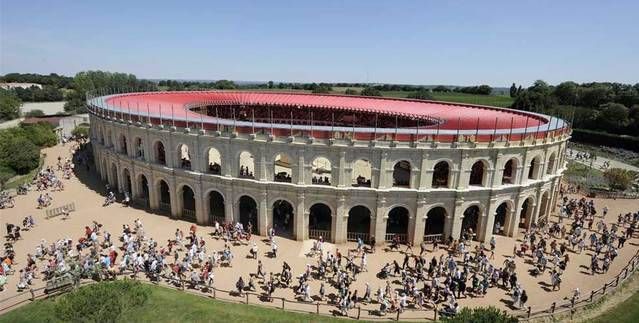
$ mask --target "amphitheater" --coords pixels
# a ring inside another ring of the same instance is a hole
[[[159,214],[207,225],[217,222],[240,222],[262,236],[273,226],[277,234],[297,240],[321,238],[336,243],[374,237],[377,243],[397,237],[412,244],[471,233],[477,241],[487,241],[495,234],[511,236],[547,217],[556,203],[565,160],[564,155],[571,128],[563,120],[536,113],[464,104],[401,99],[254,91],[194,91],[189,92],[91,93],[88,97],[92,145],[99,174],[117,191],[130,193],[136,204]]]

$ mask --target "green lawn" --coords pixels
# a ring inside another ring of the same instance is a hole
[[[230,303],[218,301],[167,288],[147,285],[151,292],[149,297],[144,305],[131,311],[125,313],[123,322],[223,322],[227,323],[236,322],[345,322],[347,320],[311,314],[296,313],[258,306]],[[16,309],[0,316],[0,323],[35,322],[61,322],[55,317],[54,307],[56,299],[50,300],[41,300]]]
[[[4,188],[7,189],[15,189],[21,185],[26,183],[30,183],[35,176],[39,173],[44,163],[45,158],[47,154],[43,154],[40,158],[39,165],[38,167],[32,170],[28,173],[27,174],[14,177],[12,180],[6,183]]]
[[[616,306],[593,319],[587,322],[594,323],[608,323],[606,322],[630,323],[639,322],[639,293],[635,293],[635,294],[625,301],[621,303]]]

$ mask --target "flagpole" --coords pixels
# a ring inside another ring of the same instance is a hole
[[[171,113],[172,127],[175,127],[174,112],[174,106],[175,105],[171,104]]]

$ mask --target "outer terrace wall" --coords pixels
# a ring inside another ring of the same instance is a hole
[[[133,198],[139,196],[138,178],[142,173],[147,179],[150,187],[149,204],[151,209],[159,209],[159,192],[156,187],[162,178],[169,185],[171,200],[170,216],[177,218],[183,217],[178,192],[185,183],[195,191],[197,223],[209,225],[214,221],[208,216],[208,193],[214,190],[224,196],[226,221],[237,221],[239,217],[239,198],[246,194],[257,202],[259,234],[265,235],[271,223],[273,202],[282,199],[289,201],[294,207],[294,235],[297,240],[308,239],[309,207],[319,202],[326,204],[332,211],[332,240],[337,243],[346,241],[348,215],[351,208],[362,204],[371,211],[370,234],[376,236],[378,242],[383,241],[389,212],[394,206],[404,206],[409,212],[408,240],[414,243],[422,242],[428,211],[437,206],[446,208],[444,235],[460,238],[464,209],[476,204],[481,211],[477,231],[477,240],[488,241],[492,235],[497,207],[505,200],[513,206],[509,213],[505,235],[517,236],[520,210],[527,197],[533,198],[531,217],[526,226],[537,222],[538,218],[549,214],[556,202],[561,175],[564,169],[565,144],[568,137],[508,142],[497,142],[480,144],[469,142],[446,144],[428,142],[412,143],[380,142],[361,142],[346,140],[317,141],[310,138],[274,138],[266,134],[245,136],[232,133],[206,133],[180,128],[167,128],[127,122],[91,115],[91,135],[96,163],[103,179],[118,184],[117,190],[124,191],[125,168],[131,176]],[[314,185],[311,178],[311,163],[318,155],[329,159],[332,166],[332,182],[330,186]],[[358,158],[370,161],[372,168],[371,188],[351,186],[353,164]],[[273,182],[274,158],[278,153],[285,153],[291,157],[292,183]],[[411,166],[410,188],[393,187],[393,166],[399,160],[408,160]],[[432,188],[433,166],[444,159],[450,164],[449,188]],[[239,178],[239,153],[247,150],[255,157],[255,179]],[[483,187],[469,186],[471,167],[478,160],[484,160],[487,165]],[[221,153],[221,175],[207,174],[207,153],[212,146]],[[503,167],[510,158],[518,159],[514,184],[501,184]],[[192,171],[179,168],[178,148],[180,144],[188,144],[192,162]],[[166,165],[157,164],[153,148],[156,141],[162,141],[166,151]],[[531,160],[535,157],[540,158],[538,179],[527,179]],[[143,157],[135,157],[134,139],[142,138],[145,153]],[[121,135],[127,138],[127,154],[123,154],[118,144]],[[555,154],[554,170],[547,174],[549,155]],[[549,199],[542,210],[541,197],[546,191]]]

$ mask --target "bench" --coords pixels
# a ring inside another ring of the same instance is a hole
[[[44,293],[48,295],[64,292],[72,289],[75,284],[75,281],[72,275],[68,273],[61,276],[54,277],[47,281]]]
[[[59,207],[53,208],[46,210],[46,219],[52,218],[60,215],[65,213],[66,212],[72,212],[76,210],[75,205],[75,203],[70,203]]]

